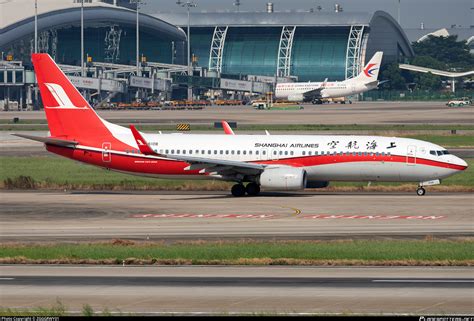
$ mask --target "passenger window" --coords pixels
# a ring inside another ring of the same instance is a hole
[[[229,155],[229,150],[226,150],[225,153],[227,155]]]
[[[202,154],[204,155],[205,154],[205,150],[202,150]]]
[[[273,155],[277,155],[277,151],[273,151]]]
[[[240,155],[240,150],[237,150],[237,155]]]
[[[440,156],[442,155],[442,152],[441,151],[437,151],[437,155]]]
[[[255,152],[256,155],[259,155],[259,151],[257,149]]]
[[[436,151],[432,151],[434,150],[430,151],[430,154],[436,156],[436,154],[437,156]]]
[[[249,155],[252,155],[252,150],[250,150],[249,153]]]
[[[246,150],[244,150],[243,153],[243,155],[246,155]]]
[[[191,150],[189,150],[189,154],[193,154],[193,151]]]
[[[220,150],[220,155],[223,155],[223,150]]]
[[[174,154],[174,150],[171,150],[171,154]]]
[[[163,154],[163,150],[161,148],[159,152],[161,154]]]
[[[168,148],[166,151],[165,149],[165,153],[168,154],[169,152]]]
[[[208,155],[212,154],[211,153],[211,150],[208,150]]]
[[[231,154],[234,155],[235,153],[234,149],[233,151],[232,149]]]
[[[262,154],[265,155],[266,155],[266,151],[262,151]]]
[[[303,150],[302,155],[305,156],[306,154],[305,150],[304,152]]]
[[[183,150],[183,154],[186,154],[186,150]]]
[[[217,153],[217,150],[214,150],[214,155],[218,154]]]
[[[288,151],[285,151],[285,155],[288,155]]]

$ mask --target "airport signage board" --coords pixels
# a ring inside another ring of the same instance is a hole
[[[231,90],[240,91],[244,91],[251,92],[252,90],[252,82],[229,79],[221,78],[221,89]]]
[[[133,87],[152,89],[160,91],[166,91],[169,89],[169,85],[170,81],[165,79],[154,79],[143,77],[131,76],[130,79],[130,86]]]
[[[72,76],[68,76],[68,77],[73,85],[79,88],[99,90],[115,92],[125,92],[125,85],[119,81],[108,79],[103,79],[86,77]]]

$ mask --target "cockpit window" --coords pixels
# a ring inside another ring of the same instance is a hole
[[[450,155],[450,153],[446,150],[439,151],[435,151],[431,150],[430,153],[430,154],[435,156]]]

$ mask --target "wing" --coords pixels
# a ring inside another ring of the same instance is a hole
[[[323,89],[325,89],[328,79],[327,77],[322,84],[317,88],[303,93],[304,98],[305,97],[320,98],[322,97],[321,93]]]
[[[183,161],[189,164],[184,170],[199,170],[202,174],[207,173],[214,175],[230,176],[238,174],[249,175],[253,175],[260,174],[265,169],[266,165],[262,164],[257,164],[238,161],[225,160],[190,156],[184,155],[166,155],[160,154],[154,151],[140,133],[136,129],[132,124],[130,128],[136,141],[141,153],[146,155],[150,155]]]

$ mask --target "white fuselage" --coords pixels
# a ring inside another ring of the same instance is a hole
[[[305,100],[304,94],[314,90],[320,89],[320,98],[333,98],[344,97],[365,92],[369,90],[374,89],[376,85],[371,86],[356,78],[354,78],[349,80],[323,83],[321,82],[308,82],[286,83],[281,83],[277,84],[275,92],[275,98],[293,101],[301,101]]]
[[[202,135],[180,134],[143,134],[152,149],[160,154],[167,155],[168,160],[173,159],[173,155],[177,155],[247,162],[265,163],[270,165],[281,166],[301,167],[307,172],[308,180],[327,181],[409,181],[420,182],[437,179],[443,179],[464,169],[468,165],[461,159],[448,153],[443,147],[427,142],[413,139],[389,137],[367,136],[353,136],[273,135]],[[154,176],[163,177],[187,175],[185,170],[174,173],[167,172],[166,175],[160,175],[158,167]],[[188,178],[206,178],[202,176],[193,174]],[[130,151],[131,155],[138,152]]]

